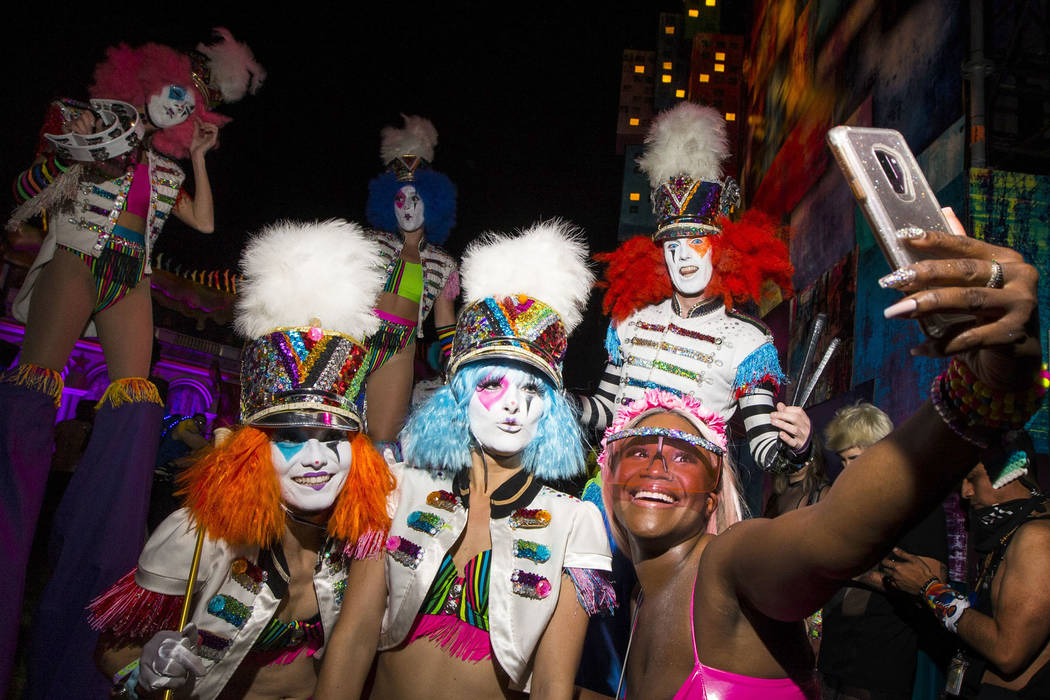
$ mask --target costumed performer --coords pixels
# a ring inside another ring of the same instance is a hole
[[[929,231],[910,244],[935,258],[904,269],[895,286],[913,294],[885,310],[887,318],[919,318],[934,312],[977,312],[976,325],[945,338],[940,348],[955,358],[933,384],[930,401],[893,433],[866,450],[818,503],[770,519],[758,518],[736,523],[718,516],[729,497],[724,488],[733,475],[720,416],[692,399],[655,391],[621,410],[605,437],[603,495],[614,536],[632,559],[641,586],[623,679],[627,698],[719,698],[726,700],[819,698],[820,690],[813,676],[813,655],[801,622],[852,577],[869,569],[911,523],[936,506],[961,475],[980,457],[978,446],[999,440],[1005,431],[1023,424],[1041,403],[1045,379],[1036,377],[1039,357],[1035,286],[1037,274],[1016,252],[957,235]],[[1000,289],[983,286],[998,279]]]
[[[584,469],[581,432],[562,390],[561,368],[569,332],[578,325],[593,278],[586,265],[586,248],[566,224],[548,221],[510,237],[491,235],[469,247],[462,262],[466,306],[459,317],[450,363],[450,382],[410,417],[401,437],[406,462],[395,466],[400,496],[383,562],[355,562],[345,605],[323,668],[316,698],[360,697],[379,640],[372,698],[416,698],[423,688],[430,698],[520,697],[523,690],[535,698],[570,698],[588,616],[612,608],[616,600],[605,574],[610,568],[610,550],[599,510],[544,483],[580,475]]]
[[[460,291],[455,259],[439,246],[445,242],[455,221],[456,188],[446,175],[431,169],[438,134],[432,123],[423,117],[402,115],[405,125],[402,129],[388,126],[381,130],[380,157],[387,170],[370,182],[366,213],[383,256],[387,281],[375,310],[382,322],[380,331],[368,340],[369,352],[367,366],[370,377],[366,394],[366,428],[371,438],[398,455],[397,436],[403,425],[413,387],[415,339],[423,337],[423,323],[432,311],[443,358],[448,357],[455,328],[454,302]]]
[[[390,523],[386,502],[395,484],[387,465],[363,432],[355,400],[363,380],[366,349],[360,341],[379,324],[371,309],[383,283],[376,247],[355,223],[330,221],[313,224],[282,222],[269,227],[249,243],[241,263],[245,278],[238,303],[236,327],[248,340],[242,359],[241,426],[221,445],[204,454],[181,478],[186,506],[166,519],[148,541],[134,570],[92,603],[91,622],[102,634],[99,646],[100,664],[119,692],[143,698],[160,689],[178,688],[177,698],[253,697],[309,698],[313,692],[320,658],[339,611],[351,558],[378,555]],[[206,532],[189,625],[178,631],[178,622],[199,527]]]
[[[226,29],[216,29],[217,41],[188,54],[157,44],[112,46],[95,69],[89,103],[62,100],[52,103],[35,163],[15,180],[15,197],[21,202],[7,225],[11,229],[39,214],[46,225],[46,237],[13,306],[13,316],[27,324],[18,366],[0,378],[0,489],[17,495],[4,503],[0,529],[16,533],[0,547],[0,568],[11,573],[0,592],[0,675],[5,679],[22,598],[21,579],[45,484],[55,414],[63,393],[62,371],[81,332],[100,337],[110,383],[100,401],[91,438],[56,516],[51,548],[55,573],[43,597],[37,623],[56,636],[44,644],[47,668],[36,665],[30,670],[30,685],[53,682],[54,639],[61,639],[61,648],[76,648],[67,633],[82,616],[84,604],[131,566],[144,539],[144,522],[163,409],[157,389],[147,380],[153,344],[150,254],[167,218],[172,214],[191,227],[208,234],[214,229],[214,211],[205,154],[217,144],[218,128],[230,120],[213,111],[221,101],[235,101],[256,89],[265,75],[248,47],[235,41]],[[175,159],[189,158],[193,166],[194,196],[183,188],[185,174]],[[94,676],[88,659],[81,670]]]
[[[725,121],[718,111],[686,102],[657,116],[646,138],[646,151],[637,163],[649,176],[658,226],[651,240],[642,236],[629,240],[614,252],[595,256],[608,264],[603,309],[613,317],[605,340],[610,359],[595,395],[581,397],[581,421],[593,431],[607,427],[617,409],[652,388],[699,399],[727,421],[739,410],[752,456],[763,469],[777,472],[798,470],[808,457],[809,419],[800,408],[773,405],[784,378],[770,332],[763,323],[736,310],[733,304],[758,298],[767,279],[790,291],[791,266],[785,244],[776,237],[772,222],[758,211],[745,212],[738,222],[731,219],[739,203],[739,188],[732,178],[722,179],[722,164],[728,155]]]

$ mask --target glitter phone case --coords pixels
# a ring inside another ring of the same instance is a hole
[[[950,232],[950,228],[932,191],[905,140],[899,132],[889,129],[836,126],[829,131],[827,138],[830,147],[874,233],[880,247],[893,271],[930,256],[919,254],[897,238],[897,231],[910,228]],[[952,326],[973,321],[974,317],[967,314],[934,314],[919,320],[924,331],[930,338],[943,338]]]

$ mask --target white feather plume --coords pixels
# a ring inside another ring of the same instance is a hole
[[[580,323],[595,277],[588,264],[589,253],[581,231],[567,222],[554,219],[536,224],[515,234],[486,233],[467,248],[461,263],[461,278],[465,301],[471,303],[484,298],[524,294],[545,302],[559,314],[570,334]]]
[[[242,255],[241,270],[245,278],[239,289],[235,323],[236,330],[246,338],[259,337],[278,328],[308,326],[314,318],[319,320],[321,328],[340,332],[360,341],[378,330],[379,320],[373,313],[373,308],[385,282],[385,269],[376,244],[366,236],[359,225],[343,220],[335,219],[322,222],[279,221],[266,227],[249,241]]]
[[[728,138],[725,120],[720,112],[712,108],[684,101],[672,109],[660,113],[654,120],[645,139],[645,152],[637,161],[642,170],[647,173],[651,185],[655,188],[666,182],[670,178],[680,175],[686,175],[694,180],[721,181],[723,175],[722,164],[728,155]]]
[[[248,94],[255,94],[262,85],[266,76],[266,71],[255,59],[251,50],[246,44],[236,41],[227,28],[217,27],[212,30],[218,41],[210,45],[199,43],[196,50],[208,57],[211,74],[210,79],[212,84],[219,89],[225,102],[236,102]]]
[[[420,156],[429,162],[433,162],[435,148],[438,142],[438,133],[432,122],[424,117],[401,114],[405,124],[404,128],[389,126],[382,128],[380,132],[380,157],[384,165],[400,156],[408,154]]]

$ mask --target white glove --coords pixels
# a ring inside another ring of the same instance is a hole
[[[139,676],[136,686],[147,694],[162,689],[178,689],[189,681],[191,676],[202,676],[206,670],[202,662],[192,650],[197,640],[197,630],[195,624],[189,622],[180,634],[173,631],[162,631],[157,633],[145,644],[140,655]]]

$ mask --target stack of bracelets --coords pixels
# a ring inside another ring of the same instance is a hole
[[[1037,381],[1026,390],[1013,392],[992,389],[978,379],[976,375],[958,358],[953,358],[945,371],[934,379],[931,389],[931,398],[940,417],[953,431],[965,440],[982,449],[998,442],[1001,435],[1008,431],[1021,429],[1032,415],[1038,410],[1040,402],[1047,390],[1048,376],[1045,364]]]

